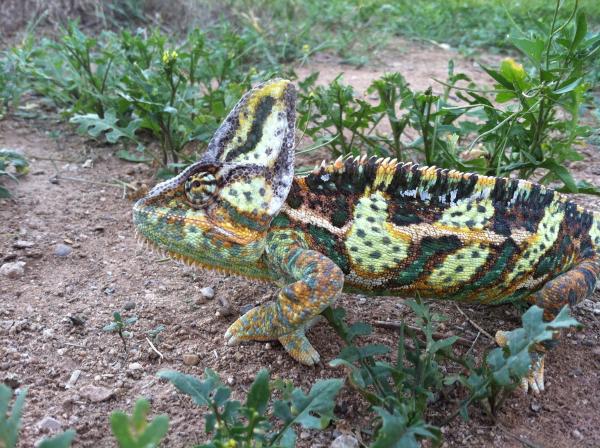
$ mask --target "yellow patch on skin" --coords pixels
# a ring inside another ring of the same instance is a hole
[[[557,204],[552,204],[545,212],[544,216],[538,225],[537,231],[528,238],[521,247],[522,251],[518,260],[511,271],[507,275],[506,281],[510,283],[518,276],[522,275],[531,270],[535,261],[539,260],[544,253],[551,248],[558,237],[560,230],[560,225],[564,217],[564,212],[557,209]]]
[[[470,246],[462,248],[451,254],[446,257],[441,265],[435,268],[427,279],[427,283],[433,287],[441,289],[458,285],[469,281],[485,263],[490,251],[488,247],[481,248],[478,244],[477,246]]]
[[[589,235],[593,244],[597,250],[600,246],[600,222],[595,218],[594,217],[594,221],[589,231]]]
[[[466,200],[460,202],[444,211],[440,219],[434,225],[442,227],[450,227],[463,228],[482,230],[490,221],[494,214],[494,208],[491,200],[473,201]]]
[[[271,187],[263,176],[257,176],[248,181],[241,179],[230,183],[221,190],[220,196],[235,206],[238,211],[248,213],[260,213],[266,210],[273,197],[273,191]]]
[[[367,274],[377,274],[392,269],[403,261],[407,257],[409,244],[389,231],[387,210],[388,204],[386,199],[381,192],[376,192],[371,195],[361,198],[355,206],[353,224],[349,231],[345,242],[346,250],[355,270]]]
[[[238,138],[242,143],[246,141],[256,114],[256,109],[264,97],[272,96],[276,101],[263,127],[263,137],[261,141],[263,148],[261,152],[264,152],[270,145],[273,149],[271,156],[276,158],[279,152],[274,150],[280,146],[285,134],[285,128],[287,124],[284,119],[278,118],[280,112],[285,112],[285,105],[283,100],[285,89],[290,82],[282,79],[281,81],[268,84],[259,90],[252,93],[247,102],[239,114],[238,119],[238,126],[232,139],[223,152],[224,157],[232,150],[239,146]],[[274,130],[278,126],[283,126],[283,132],[277,137]],[[245,153],[232,161],[241,161],[239,160],[247,155]],[[253,163],[259,163],[259,159],[249,160],[243,160]],[[270,136],[272,140],[268,140],[267,136]],[[262,154],[263,158],[267,154]]]

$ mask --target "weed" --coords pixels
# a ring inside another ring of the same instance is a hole
[[[523,327],[507,333],[507,346],[494,349],[487,353],[482,364],[477,367],[473,358],[456,356],[452,351],[458,337],[436,339],[436,325],[442,318],[438,315],[432,314],[427,306],[419,301],[408,301],[409,305],[416,316],[416,326],[425,337],[424,342],[411,327],[400,325],[395,361],[381,360],[390,356],[391,349],[385,345],[371,344],[360,346],[355,344],[357,338],[371,333],[371,326],[361,322],[347,325],[344,320],[345,311],[341,309],[327,309],[323,314],[346,344],[338,358],[331,362],[331,366],[344,366],[348,371],[348,383],[372,405],[379,418],[373,446],[383,446],[416,447],[421,440],[428,439],[435,445],[441,442],[441,430],[424,420],[428,406],[447,386],[459,382],[470,394],[445,421],[442,426],[448,423],[458,415],[468,419],[468,406],[475,402],[482,402],[486,411],[494,417],[504,401],[527,375],[532,364],[531,352],[537,344],[552,339],[556,330],[581,325],[569,316],[568,307],[564,307],[552,322],[544,322],[542,309],[533,305],[522,317]],[[446,374],[448,362],[465,370],[467,374]]]
[[[149,423],[147,419],[150,409],[150,403],[144,399],[138,399],[135,404],[132,416],[130,416],[120,411],[115,411],[111,414],[110,419],[112,432],[115,437],[120,448],[154,448],[159,446],[160,442],[168,432],[169,420],[166,415],[160,415],[156,417]]]
[[[29,170],[28,160],[21,154],[15,151],[7,149],[0,149],[0,179],[4,176],[18,183],[18,177],[27,174]],[[0,184],[0,198],[7,198],[11,196],[9,191],[7,188]]]
[[[209,369],[205,369],[205,380],[200,380],[192,376],[173,371],[160,371],[159,376],[172,382],[177,389],[191,397],[195,404],[208,407],[209,411],[205,416],[205,432],[212,435],[211,441],[201,446],[208,447],[259,446],[269,447],[273,446],[294,447],[297,436],[293,428],[297,425],[309,429],[325,429],[333,417],[334,399],[344,382],[338,379],[318,380],[307,395],[299,388],[280,387],[283,397],[271,403],[273,388],[269,383],[269,373],[265,370],[261,370],[250,387],[245,403],[230,399],[231,390],[222,384],[217,374]],[[271,416],[266,412],[270,404],[273,410]],[[277,420],[277,426],[272,422]]]
[[[133,324],[139,319],[135,316],[130,317],[123,320],[119,311],[115,311],[113,314],[113,321],[103,327],[103,331],[112,333],[116,332],[121,339],[124,347],[125,352],[127,353],[127,348],[126,337],[129,338],[132,334],[125,329]]]

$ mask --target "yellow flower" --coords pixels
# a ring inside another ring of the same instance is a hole
[[[308,44],[304,44],[302,47],[302,53],[306,55],[308,55],[310,52],[310,46]]]
[[[501,61],[500,71],[502,75],[510,81],[518,84],[525,79],[526,75],[523,65],[517,62],[512,58],[506,58]]]
[[[237,442],[233,439],[229,439],[225,444],[224,446],[227,448],[233,448],[237,447]]]
[[[178,54],[175,50],[169,51],[170,50],[165,50],[162,56],[162,60],[163,64],[168,65],[176,61]]]

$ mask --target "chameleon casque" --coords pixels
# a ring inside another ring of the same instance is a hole
[[[550,319],[566,304],[573,306],[593,293],[600,270],[600,215],[587,211],[551,189],[523,180],[491,177],[362,156],[320,165],[308,176],[294,177],[295,88],[289,81],[277,79],[258,86],[243,97],[217,131],[202,159],[169,180],[157,185],[133,207],[133,218],[139,235],[153,246],[183,262],[282,285],[273,301],[250,310],[229,327],[225,336],[229,345],[245,340],[278,340],[294,359],[308,365],[319,362],[319,355],[304,335],[311,322],[344,291],[376,295],[416,296],[495,305],[520,300],[543,307],[545,319]],[[538,362],[527,381],[535,393],[543,389],[543,362]]]

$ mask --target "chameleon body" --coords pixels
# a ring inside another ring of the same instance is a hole
[[[203,158],[172,179],[158,185],[134,206],[134,223],[142,238],[180,261],[282,285],[273,301],[249,311],[229,327],[225,336],[230,344],[245,340],[279,340],[292,357],[307,365],[319,362],[319,356],[304,334],[310,323],[344,291],[381,295],[416,296],[490,304],[521,300],[541,306],[549,320],[567,303],[572,306],[593,293],[599,273],[600,218],[551,189],[523,180],[491,177],[362,156],[324,163],[306,176],[294,177],[295,88],[289,81],[275,80],[259,86],[245,95],[220,127]],[[539,373],[534,388],[543,389]]]

